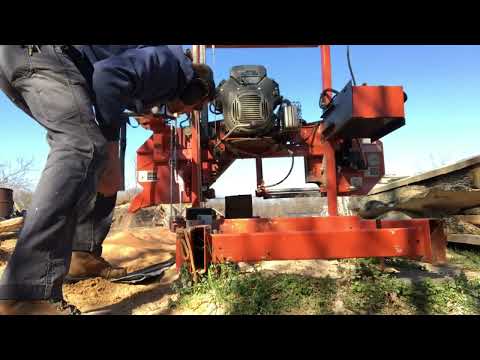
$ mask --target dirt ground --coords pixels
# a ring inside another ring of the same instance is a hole
[[[148,284],[137,285],[117,284],[99,278],[82,281],[77,283],[64,285],[64,295],[66,300],[75,305],[83,312],[101,309],[111,310],[112,314],[124,315],[131,314],[168,314],[168,300],[173,295],[170,286],[177,277],[174,265],[167,270],[162,278]],[[175,235],[162,228],[137,228],[133,231],[126,231],[116,232],[109,236],[104,245],[104,257],[114,264],[126,267],[129,272],[137,270],[173,258],[175,253]],[[17,239],[10,239],[1,242],[0,249],[0,274],[4,271],[8,259],[14,248]]]
[[[64,295],[66,300],[76,306],[83,312],[108,309],[112,314],[121,315],[164,315],[187,314],[211,314],[211,308],[206,306],[180,311],[168,308],[169,300],[174,299],[176,295],[171,289],[171,285],[178,277],[174,265],[165,272],[163,277],[149,284],[133,285],[112,283],[100,278],[91,279],[72,284],[64,284]],[[175,256],[175,235],[162,227],[153,228],[135,228],[134,230],[120,231],[113,233],[105,240],[103,256],[113,264],[126,267],[129,272],[137,270],[169,259]],[[320,277],[329,275],[333,277],[337,276],[335,261],[311,260],[313,261],[274,261],[258,265],[265,271],[272,271],[284,273],[295,273]],[[15,247],[16,239],[10,239],[2,242],[0,248],[0,275],[4,270],[9,257]],[[246,264],[240,264],[244,268],[251,268]]]
[[[174,265],[165,272],[164,276],[149,283],[139,285],[117,284],[98,278],[64,285],[64,295],[66,300],[75,305],[83,312],[108,309],[112,314],[121,315],[164,315],[187,314],[216,314],[219,310],[205,303],[190,309],[179,310],[169,307],[169,301],[174,300],[177,296],[170,287],[178,277]],[[138,228],[115,232],[108,237],[104,245],[104,257],[114,264],[126,267],[129,272],[137,270],[170,259],[175,256],[175,235],[161,226],[151,228]],[[272,261],[259,264],[258,268],[266,272],[292,274],[299,274],[312,277],[325,277],[336,278],[340,277],[337,261],[312,260],[308,261]],[[455,264],[437,267],[426,264],[422,264],[429,271],[412,269],[390,268],[385,269],[395,273],[398,277],[412,280],[426,276],[434,278],[456,275],[463,270]],[[15,247],[16,239],[8,239],[0,242],[0,275],[4,270],[9,257]],[[470,271],[464,271],[468,277],[480,277],[480,272]],[[248,271],[253,268],[247,264],[240,264],[241,269]],[[337,313],[343,313],[340,308]]]

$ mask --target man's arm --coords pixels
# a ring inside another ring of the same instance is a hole
[[[153,46],[140,48],[130,49],[119,55],[108,58],[94,64],[93,89],[95,93],[97,106],[107,126],[118,128],[124,111],[135,99],[147,102],[155,100],[160,101],[166,101],[175,96],[179,86],[178,81],[180,68],[178,61],[171,51],[165,46]]]

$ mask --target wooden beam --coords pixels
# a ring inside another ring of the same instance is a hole
[[[389,183],[385,185],[374,188],[369,194],[370,195],[376,194],[387,191],[397,188],[413,184],[433,178],[439,176],[454,172],[471,166],[480,165],[480,156],[474,157],[457,162],[454,164],[446,166],[423,173],[419,175],[413,176],[403,179]]]
[[[8,240],[16,238],[18,236],[18,232],[3,232],[1,233],[0,234],[0,241]]]
[[[19,217],[21,218],[16,218],[8,220],[1,221],[0,224],[0,233],[11,232],[15,232],[19,230],[23,224],[23,218]]]
[[[456,243],[460,243],[480,246],[480,235],[460,234],[449,234],[447,238],[448,243],[449,242]]]
[[[458,220],[470,223],[476,225],[480,225],[480,215],[457,215],[453,217],[456,218]]]

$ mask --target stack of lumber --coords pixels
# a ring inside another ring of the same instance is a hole
[[[363,218],[376,219],[440,218],[444,219],[449,241],[480,245],[480,155],[415,176],[404,178],[375,187],[367,196],[350,199],[350,210]]]
[[[20,230],[23,224],[23,219],[24,218],[20,217],[19,218],[15,218],[7,220],[0,221],[0,241],[14,237],[15,237]]]

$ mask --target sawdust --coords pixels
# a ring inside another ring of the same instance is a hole
[[[75,284],[65,284],[63,288],[65,299],[76,306],[83,312],[107,309],[113,314],[120,315],[143,315],[152,314],[169,313],[168,304],[168,300],[173,294],[170,286],[177,277],[175,269],[169,269],[162,279],[146,285],[133,285],[112,283],[106,280],[98,278],[86,280]]]
[[[72,284],[64,284],[63,289],[65,299],[76,306],[83,312],[107,309],[113,314],[120,315],[134,314],[138,315],[151,314],[175,314],[175,311],[168,308],[169,298],[174,295],[170,287],[178,277],[174,265],[165,272],[164,276],[148,284],[137,285],[119,284],[110,282],[100,278],[91,279]],[[166,229],[161,227],[155,228],[138,228],[134,230],[114,232],[105,240],[103,256],[113,264],[127,267],[128,271],[134,271],[172,258],[175,253],[175,236]],[[0,242],[0,276],[3,272],[9,257],[13,251],[16,243],[16,238]]]
[[[106,240],[103,247],[103,256],[109,261],[113,263],[127,268],[129,272],[138,270],[153,264],[165,261],[175,256],[176,239],[174,234],[164,228],[158,227],[156,228],[138,228],[133,230],[117,232],[110,235]]]
[[[113,314],[153,314],[168,313],[168,298],[173,295],[171,286],[178,276],[173,265],[162,277],[149,284],[135,285],[112,283],[103,279],[91,279],[73,284],[64,284],[64,292],[66,300],[74,304],[83,312],[102,309],[108,309]],[[129,273],[169,259],[175,256],[175,235],[160,226],[152,228],[138,228],[126,231],[115,232],[108,237],[104,244],[103,256],[111,263],[120,266],[126,267]]]

